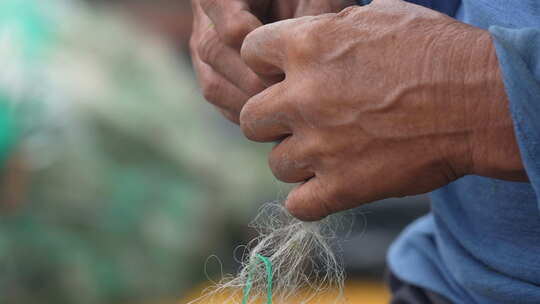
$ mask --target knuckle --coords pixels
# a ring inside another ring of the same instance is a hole
[[[328,99],[327,95],[330,94],[322,81],[317,76],[313,76],[298,80],[295,87],[295,91],[290,93],[295,102],[298,106],[297,111],[302,114],[302,117],[308,121],[317,125],[328,117],[320,116],[337,109],[332,107],[328,107],[326,102]]]
[[[318,26],[312,24],[309,24],[298,27],[294,32],[293,37],[294,37],[293,42],[288,48],[290,52],[291,57],[296,59],[303,60],[309,60],[312,56],[317,54],[321,46],[320,36],[317,33]]]
[[[227,21],[223,24],[222,38],[224,42],[228,45],[235,47],[241,45],[245,37],[250,31],[250,26],[243,14],[239,13],[235,13],[228,16]]]
[[[266,89],[260,78],[253,74],[249,73],[245,73],[238,78],[240,83],[241,83],[245,84],[245,88],[247,88],[248,89],[250,94],[254,95],[259,93]]]
[[[201,81],[201,89],[203,97],[209,102],[218,106],[219,106],[218,101],[218,96],[220,96],[221,87],[221,83],[216,79],[213,77],[209,77]]]
[[[259,39],[258,33],[262,30],[263,30],[263,28],[259,28],[249,33],[244,39],[241,48],[240,53],[243,60],[249,65],[253,63],[255,58],[255,55],[257,47],[257,43],[256,43]]]
[[[295,182],[290,180],[288,172],[291,170],[291,161],[286,158],[286,155],[280,152],[279,145],[278,145],[269,153],[268,162],[270,168],[274,176],[279,180],[285,182]]]
[[[216,61],[221,51],[221,45],[217,36],[214,31],[207,31],[203,36],[196,46],[197,48],[197,52],[199,56],[202,61],[211,65]]]
[[[296,183],[304,181],[313,176],[310,164],[306,156],[303,151],[299,151],[297,145],[293,144],[294,139],[294,135],[289,135],[273,148],[269,154],[268,161],[269,166],[272,172],[277,179],[286,183]]]
[[[297,94],[301,96],[299,96],[297,96],[301,102],[305,102],[309,103],[315,99],[322,97],[325,92],[327,88],[320,84],[324,84],[324,79],[321,79],[321,77],[307,77],[302,79],[298,82],[298,86],[302,89],[302,96],[299,91]]]
[[[255,141],[259,138],[258,137],[255,130],[254,122],[252,118],[251,112],[253,111],[252,108],[252,103],[249,102],[245,104],[240,113],[239,119],[240,123],[241,130],[245,137],[251,140]]]

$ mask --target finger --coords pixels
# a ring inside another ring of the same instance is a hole
[[[228,111],[218,107],[215,108],[228,120],[238,125],[239,123],[238,113],[235,112],[237,111]]]
[[[274,80],[285,73],[286,55],[286,45],[287,33],[297,20],[286,20],[266,25],[255,30],[247,36],[241,49],[241,53],[242,59],[248,66],[252,70],[260,77],[269,81]]]
[[[229,81],[214,71],[210,66],[199,60],[197,56],[193,56],[193,62],[202,93],[205,99],[219,108],[225,115],[225,117],[237,124],[239,123],[239,115],[243,106],[249,97],[243,92],[230,83]]]
[[[261,21],[251,13],[250,8],[246,0],[201,0],[200,3],[203,10],[213,23],[218,33],[220,38],[224,43],[233,48],[239,49],[246,35],[258,27],[262,25]]]
[[[395,178],[399,179],[403,176],[399,174],[387,174],[381,175],[380,172],[391,172],[387,168],[394,168],[396,164],[383,164],[384,170],[379,166],[374,166],[374,161],[366,161],[366,164],[355,164],[359,168],[363,168],[362,171],[352,170],[349,164],[342,163],[341,165],[334,163],[325,166],[315,165],[317,167],[314,177],[294,188],[289,194],[285,203],[286,207],[293,216],[305,221],[312,221],[319,220],[331,214],[356,207],[360,205],[372,202],[397,195],[392,193],[405,193],[406,190],[399,190],[393,189],[388,185],[395,185],[400,183]],[[356,174],[345,175],[347,172],[355,172]]]
[[[320,220],[335,211],[331,208],[333,205],[328,196],[326,186],[319,177],[316,176],[303,183],[296,186],[289,194],[286,200],[285,205],[288,211],[294,216],[303,221],[315,221]]]
[[[242,109],[240,115],[240,124],[242,131],[247,138],[254,141],[263,142],[275,141],[284,138],[292,133],[292,129],[288,126],[291,121],[291,111],[286,109],[286,87],[283,82],[269,88],[257,95],[249,99]]]
[[[208,18],[201,9],[197,1],[193,1],[194,19],[193,34],[190,40],[191,57],[193,64],[203,95],[205,99],[219,108],[226,118],[238,124],[239,122],[239,114],[242,107],[249,97],[243,92],[218,73],[210,66],[202,61],[199,57],[197,49],[198,49],[203,32],[207,29],[210,23]]]
[[[269,166],[276,178],[287,183],[296,183],[304,181],[314,176],[314,174],[305,158],[302,154],[301,144],[298,140],[297,136],[289,136],[275,146],[270,153],[269,158]]]
[[[197,47],[197,53],[200,59],[209,65],[217,72],[237,87],[244,91],[248,96],[252,96],[260,92],[266,88],[257,75],[252,71],[248,67],[242,60],[238,52],[222,43],[214,29],[209,27],[202,37]]]

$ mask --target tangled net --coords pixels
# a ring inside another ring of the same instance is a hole
[[[232,295],[224,302],[220,299],[220,303],[239,303],[239,294],[243,294],[242,304],[259,303],[290,304],[294,297],[294,303],[307,303],[317,295],[330,289],[335,289],[340,292],[336,297],[336,303],[342,299],[342,292],[345,276],[342,263],[333,252],[338,228],[343,224],[339,216],[330,216],[319,222],[303,222],[290,215],[283,205],[274,202],[264,205],[255,219],[250,226],[256,229],[260,235],[247,245],[242,247],[244,252],[241,259],[242,265],[236,276],[228,276],[211,288],[207,290],[202,297],[188,304],[200,303],[204,299],[211,301],[212,297],[227,291]],[[299,301],[297,297],[299,293],[308,295]]]

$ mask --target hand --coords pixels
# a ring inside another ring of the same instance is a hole
[[[285,182],[300,183],[288,196],[286,206],[292,214],[304,220],[317,220],[329,214],[380,199],[425,193],[445,185],[466,174],[476,174],[517,180],[526,178],[517,147],[494,47],[488,32],[467,25],[434,11],[398,0],[375,0],[370,6],[350,7],[339,13],[283,21],[261,27],[247,36],[241,51],[243,59],[260,78],[270,81],[280,74],[285,74],[285,79],[248,100],[240,115],[241,128],[246,136],[252,140],[266,142],[282,140],[271,152],[268,162],[275,176]]]
[[[205,98],[218,107],[227,118],[234,122],[238,122],[238,114],[247,99],[263,90],[265,86],[261,81],[245,64],[240,58],[239,49],[246,35],[264,22],[274,21],[301,16],[340,11],[345,6],[353,4],[354,0],[192,0],[194,15],[194,27],[190,45],[194,67]]]

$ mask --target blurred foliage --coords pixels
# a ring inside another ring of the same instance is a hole
[[[227,223],[237,220],[247,222],[262,194],[277,192],[266,187],[272,181],[260,149],[246,149],[247,142],[240,140],[228,127],[214,123],[214,115],[200,99],[189,68],[159,40],[119,17],[90,9],[76,1],[4,0],[0,3],[0,56],[3,66],[0,77],[0,103],[6,110],[0,121],[17,129],[0,136],[2,151],[11,152],[7,163],[15,158],[22,160],[22,167],[4,169],[3,175],[9,177],[18,169],[24,184],[15,206],[0,212],[0,303],[100,303],[130,303],[151,299],[177,297],[203,275],[203,264],[210,249],[227,248]]]

